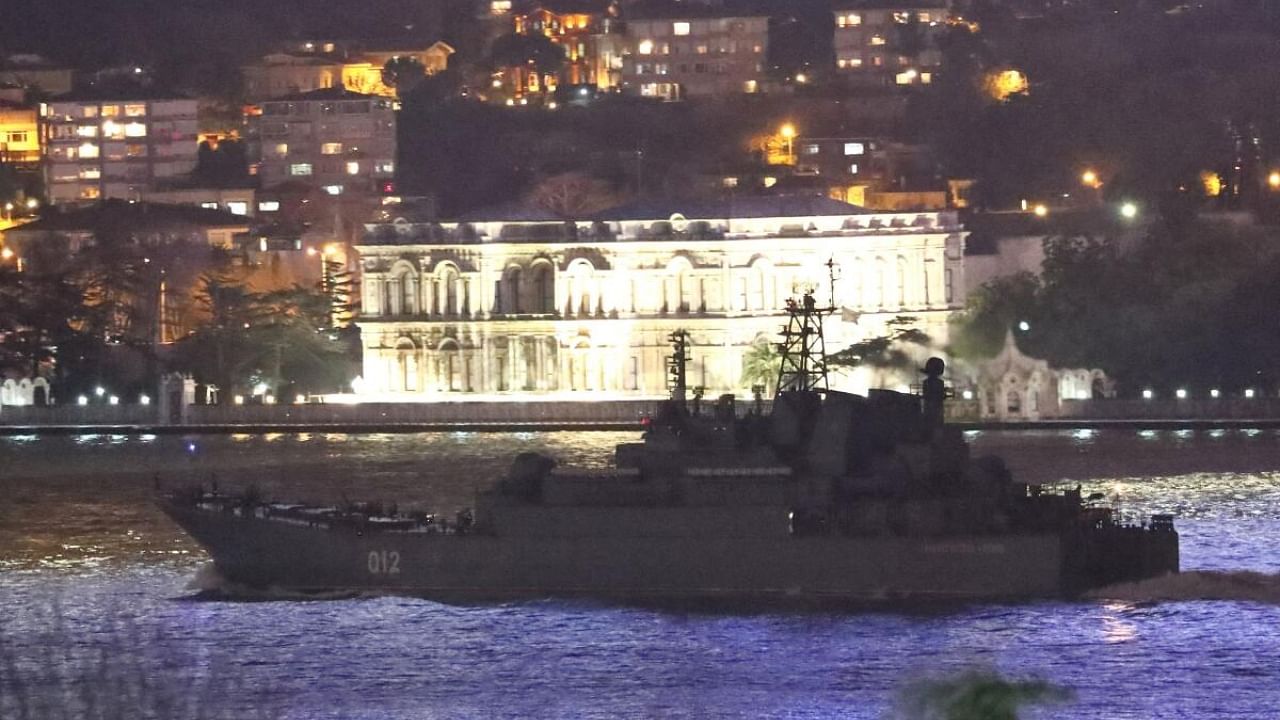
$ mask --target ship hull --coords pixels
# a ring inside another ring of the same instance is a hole
[[[501,537],[479,534],[362,532],[354,528],[313,527],[166,503],[165,511],[209,552],[222,576],[236,585],[301,592],[364,591],[417,595],[451,602],[556,597],[583,597],[636,603],[701,602],[817,604],[864,603],[901,599],[959,601],[1028,599],[1069,595],[1111,581],[1130,580],[1177,570],[1176,533],[1148,534],[1139,539],[1069,538],[1056,534],[931,537],[752,536],[705,538],[658,536],[590,537]],[[1113,543],[1130,549],[1124,553],[1113,552]]]

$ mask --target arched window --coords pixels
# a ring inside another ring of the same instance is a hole
[[[769,261],[762,259],[756,259],[751,264],[748,275],[749,308],[755,310],[770,310],[776,307],[773,269]]]
[[[522,269],[516,265],[511,265],[505,271],[499,293],[498,306],[498,312],[509,314],[519,314],[523,312],[521,293],[521,281]]]
[[[401,312],[405,315],[415,315],[419,311],[417,299],[417,285],[416,280],[411,273],[405,272],[400,277],[402,298],[401,303]]]
[[[411,392],[419,390],[418,379],[418,363],[417,350],[411,339],[403,338],[396,343],[396,376],[393,389],[401,391]]]
[[[459,295],[460,275],[456,266],[449,264],[444,264],[437,271],[440,298],[438,304],[442,314],[447,317],[457,316],[460,310],[460,300]]]
[[[888,264],[884,258],[877,257],[872,272],[870,298],[873,304],[877,307],[882,308],[886,306],[886,289]]]
[[[568,267],[568,301],[567,314],[582,316],[587,316],[593,313],[597,306],[594,289],[595,283],[595,268],[590,262],[584,259],[577,259]]]
[[[532,312],[542,314],[550,314],[555,312],[555,299],[554,270],[550,263],[544,260],[536,263],[531,267],[531,297],[528,306]]]
[[[456,341],[446,340],[439,346],[439,375],[443,389],[452,392],[462,391],[464,387],[463,378],[463,364],[460,351]]]
[[[667,311],[675,313],[686,313],[698,309],[699,303],[697,281],[693,276],[691,263],[685,257],[677,257],[668,264],[667,271],[667,277],[664,283],[664,305]]]
[[[907,261],[904,257],[900,256],[897,259],[897,286],[898,296],[897,300],[899,308],[906,308],[908,301]]]
[[[933,277],[935,261],[931,259],[926,259],[922,265],[923,271],[922,270],[923,305],[927,307],[931,305],[933,300],[931,289],[931,277]]]

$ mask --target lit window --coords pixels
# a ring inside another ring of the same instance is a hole
[[[346,163],[346,170],[347,174],[352,175],[356,175],[360,173],[360,165],[358,161],[351,161]]]
[[[380,161],[375,164],[374,171],[378,173],[390,174],[394,172],[394,161]]]
[[[94,118],[98,116],[98,108],[95,106],[86,106],[82,108],[82,117],[87,118]]]
[[[639,43],[637,50],[639,54],[644,55],[652,54],[654,46],[653,40],[644,40]]]
[[[490,13],[493,15],[502,15],[510,12],[512,8],[512,4],[511,0],[493,0],[490,4]]]
[[[206,209],[216,210],[220,207],[217,202],[201,202],[200,205],[201,208]]]
[[[674,22],[672,28],[674,36],[686,36],[690,34],[691,27],[689,22]]]
[[[100,153],[100,149],[98,145],[86,142],[80,145],[77,151],[78,156],[83,159],[94,159],[99,157]]]
[[[128,117],[140,117],[146,115],[146,104],[129,104],[124,106],[124,115]]]
[[[123,127],[117,123],[111,120],[105,120],[102,125],[102,133],[104,137],[119,139],[123,137]],[[92,136],[91,132],[90,134],[86,134],[86,136]]]
[[[298,163],[290,165],[290,174],[294,176],[308,176],[312,174],[313,170],[311,163]]]
[[[844,153],[846,156],[855,155],[863,155],[865,152],[865,147],[863,143],[857,142],[849,142],[844,144]]]
[[[138,122],[130,122],[124,126],[124,135],[127,137],[134,137],[132,138],[145,137],[147,134],[147,128],[145,124]]]
[[[708,54],[709,50],[708,46],[704,44],[705,45],[698,45],[696,48],[696,53],[704,55]]]
[[[98,133],[98,129],[96,126],[88,125],[84,125],[76,128],[76,135],[82,137],[88,138],[97,137]]]
[[[886,44],[886,40],[883,36],[877,35],[873,35],[870,39],[870,44],[874,46],[881,46]]]
[[[279,157],[283,157],[287,156],[288,152],[288,145],[285,143],[279,143],[275,145],[274,152]]]
[[[931,17],[930,13],[926,12],[921,12],[917,15],[919,22],[924,23],[931,23]]]
[[[322,188],[325,193],[332,195],[339,195],[343,193],[344,187],[341,185],[327,185]]]
[[[806,144],[802,146],[802,153],[808,155],[815,155],[820,153],[820,146],[815,143],[813,144]]]
[[[226,205],[227,210],[234,215],[242,215],[240,216],[248,215],[248,203],[243,201],[229,201]]]
[[[736,188],[739,183],[739,179],[733,176],[729,176],[722,179],[722,185],[727,188]]]
[[[857,175],[859,171],[859,166],[855,163],[849,166],[849,173],[852,175]]]
[[[280,204],[278,201],[262,201],[258,203],[258,208],[259,212],[275,212],[279,210]]]
[[[118,116],[120,111],[119,106],[111,105],[102,106],[100,115],[103,117],[111,117]]]
[[[770,188],[777,184],[777,178],[773,176],[767,176],[763,178],[763,184],[765,188]]]
[[[145,157],[147,154],[147,149],[146,145],[142,144],[131,143],[126,146],[126,157]]]
[[[96,186],[91,186],[87,187],[81,188],[80,197],[83,199],[99,199],[101,194],[100,188]]]
[[[88,167],[79,169],[78,177],[79,179],[90,180],[98,180],[101,176],[101,170],[97,167]]]
[[[321,153],[325,155],[337,155],[343,153],[343,148],[342,143],[324,143],[321,147]]]
[[[756,93],[758,90],[758,82],[755,80],[749,80],[744,83],[744,91],[747,93]]]

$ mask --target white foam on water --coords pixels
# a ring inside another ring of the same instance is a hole
[[[1249,571],[1186,571],[1135,582],[1116,584],[1092,591],[1087,596],[1094,599],[1134,602],[1188,601],[1238,601],[1280,605],[1280,574],[1273,574]]]

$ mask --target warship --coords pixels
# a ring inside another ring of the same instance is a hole
[[[307,593],[338,591],[408,594],[455,602],[571,597],[634,603],[862,604],[889,601],[993,601],[1075,596],[1095,588],[1179,571],[1178,535],[1168,514],[1128,523],[1096,495],[1017,482],[997,457],[972,458],[962,432],[944,422],[944,361],[929,358],[920,395],[873,389],[865,396],[829,390],[821,322],[835,307],[818,307],[811,291],[788,303],[776,394],[767,414],[759,397],[745,414],[727,394],[705,408],[686,386],[687,335],[676,331],[669,363],[671,397],[647,423],[641,441],[617,446],[613,466],[605,471],[558,467],[553,458],[528,452],[515,457],[508,473],[477,494],[474,507],[450,518],[365,505],[318,507],[265,501],[253,492],[233,496],[201,488],[169,494],[159,500],[165,512],[210,553],[220,576],[239,587]]]

